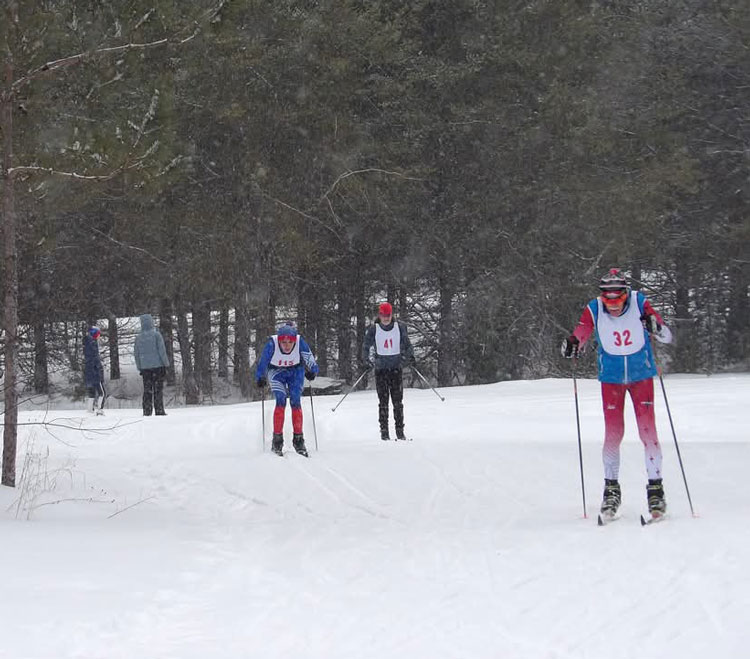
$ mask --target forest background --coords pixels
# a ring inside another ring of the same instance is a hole
[[[80,383],[82,333],[89,324],[101,324],[107,347],[108,378],[119,378],[122,319],[152,312],[180,368],[169,373],[189,404],[201,401],[219,377],[231,381],[250,399],[254,355],[279,321],[295,320],[317,357],[323,373],[350,383],[357,377],[363,333],[379,302],[388,298],[412,332],[421,368],[442,386],[569,374],[558,348],[609,266],[620,266],[650,297],[676,332],[668,368],[689,373],[748,368],[750,356],[750,4],[687,0],[611,1],[356,0],[10,1],[0,13],[0,46],[2,50],[3,318],[5,413],[4,477],[19,390],[45,394],[56,371]]]

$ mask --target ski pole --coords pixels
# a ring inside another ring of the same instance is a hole
[[[261,400],[262,412],[262,450],[265,454],[265,404],[264,406],[265,400],[265,384],[261,389],[262,396]]]
[[[576,373],[577,363],[577,356],[574,356],[572,373],[574,392],[578,445],[579,461],[583,507],[583,515],[585,520],[587,517],[583,462],[580,423],[580,419]]]
[[[677,438],[670,409],[662,372],[661,366],[656,357],[655,345],[654,344],[653,335],[649,332],[650,336],[651,346],[654,359],[654,363],[656,367],[663,395],[676,450],[677,455],[685,487],[692,516],[696,516],[694,510],[688,485],[685,471]]]
[[[352,386],[341,399],[332,410],[334,413],[336,410],[344,400],[356,387],[366,374],[370,371],[372,367],[367,367],[363,373],[359,377]]]
[[[439,394],[435,388],[431,385],[415,366],[410,366],[417,374],[432,390],[438,397],[441,401],[445,402],[445,398]]]
[[[309,387],[310,393],[311,409],[311,413],[313,425],[315,444],[315,450],[318,451],[318,442],[316,426],[315,419],[313,399],[313,390],[312,386]]]

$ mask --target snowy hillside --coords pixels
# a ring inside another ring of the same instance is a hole
[[[595,526],[603,476],[600,455],[603,428],[598,382],[579,382],[588,518],[583,518],[572,381],[564,380],[525,381],[442,390],[444,403],[428,390],[406,390],[405,402],[408,442],[379,441],[375,392],[353,393],[334,414],[338,396],[314,398],[318,445],[316,452],[309,396],[303,402],[309,460],[290,453],[283,459],[263,451],[259,403],[167,410],[169,416],[143,418],[137,410],[113,409],[97,419],[78,411],[22,412],[17,489],[0,488],[2,555],[0,563],[0,656],[16,659],[204,659],[209,658],[320,659],[586,659],[741,658],[748,656],[750,596],[750,478],[750,375],[670,377],[665,381],[697,518],[691,515],[658,382],[657,419],[664,451],[665,486],[671,519],[643,529],[637,519],[645,509],[645,467],[629,402],[622,458],[623,519],[603,529]],[[270,443],[272,402],[265,401],[266,450]]]

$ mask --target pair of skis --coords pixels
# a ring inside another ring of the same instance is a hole
[[[646,526],[661,522],[668,518],[663,514],[653,515],[649,514],[648,516],[640,515],[640,522],[642,526]],[[600,513],[597,517],[597,526],[605,526],[621,518],[618,516],[609,515]]]

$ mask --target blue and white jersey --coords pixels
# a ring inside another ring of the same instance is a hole
[[[654,377],[657,373],[649,337],[640,319],[644,312],[645,296],[640,291],[634,292],[630,291],[621,316],[613,316],[604,309],[601,300],[597,298],[589,302],[587,306],[592,317],[598,344],[598,355],[599,381],[607,383],[626,384]]]
[[[306,341],[299,335],[293,349],[289,354],[282,353],[278,347],[278,336],[274,335],[269,338],[264,348],[256,369],[256,379],[260,377],[265,377],[270,367],[274,369],[295,368],[304,368],[308,371],[317,375],[319,371],[317,363]]]

